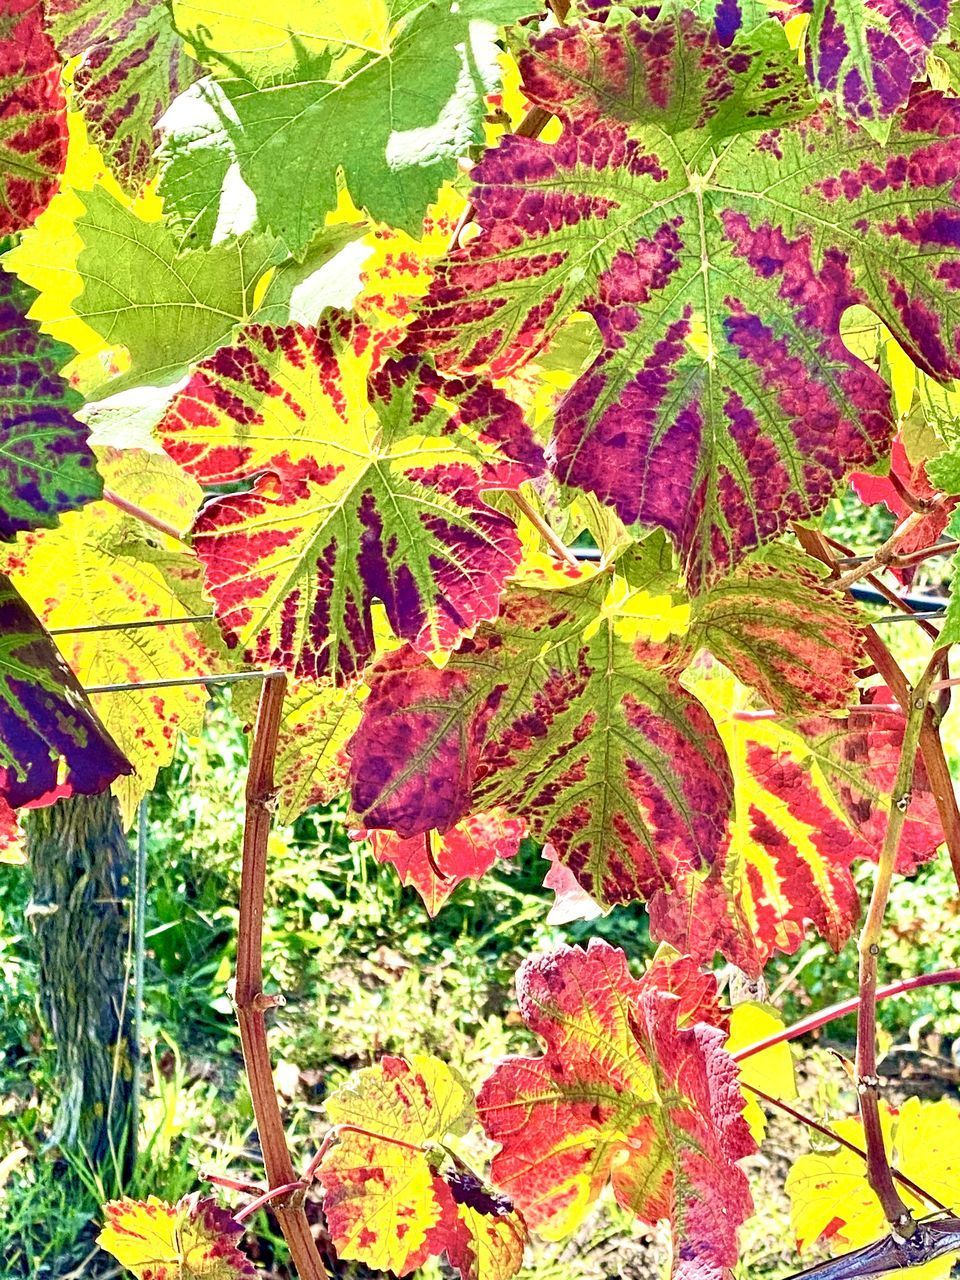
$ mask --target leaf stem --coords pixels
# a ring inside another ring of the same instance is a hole
[[[838,586],[842,589],[846,589],[862,578],[871,574],[878,569],[889,567],[897,556],[898,548],[904,539],[912,532],[937,509],[954,499],[945,497],[925,511],[912,511],[897,527],[886,541],[866,560],[838,578]]]
[[[546,542],[558,557],[569,565],[579,570],[580,563],[575,555],[563,542],[532,504],[520,492],[511,490],[509,495],[514,504],[538,531]]]
[[[110,503],[126,513],[133,516],[157,531],[179,542],[184,542],[184,534],[173,525],[144,508],[123,497],[111,489],[104,487],[102,496],[104,500]]]
[[[838,1002],[804,1018],[754,1043],[742,1048],[731,1054],[735,1061],[740,1062],[776,1045],[793,1040],[857,1011],[860,1004],[860,995]],[[876,988],[875,999],[879,1001],[917,989],[930,986],[960,983],[960,967],[932,973],[917,975]]]
[[[915,1224],[909,1210],[897,1191],[886,1153],[879,1108],[880,1081],[877,1072],[876,1031],[876,1007],[878,964],[884,917],[902,832],[910,802],[921,731],[934,678],[941,665],[945,651],[937,648],[933,653],[921,678],[904,707],[907,716],[900,759],[891,796],[891,805],[870,903],[859,940],[859,1004],[857,1028],[856,1077],[867,1151],[867,1176],[888,1220],[898,1235],[908,1239],[913,1233]]]
[[[275,1091],[264,1017],[268,1001],[263,994],[262,939],[267,848],[272,813],[276,805],[274,766],[286,684],[286,676],[274,674],[264,681],[252,741],[246,791],[246,809],[243,838],[236,978],[234,998],[245,1065],[270,1194],[281,1197],[274,1211],[301,1280],[328,1280],[303,1207],[304,1188],[292,1165],[278,1099]]]

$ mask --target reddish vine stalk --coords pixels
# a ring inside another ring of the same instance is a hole
[[[931,686],[942,663],[945,651],[937,648],[933,653],[920,680],[904,706],[906,717],[900,760],[891,796],[891,805],[871,899],[859,940],[859,978],[860,1000],[857,1025],[856,1076],[867,1151],[867,1178],[883,1208],[886,1217],[899,1236],[907,1238],[913,1234],[915,1223],[897,1189],[886,1153],[879,1107],[880,1080],[877,1074],[876,1026],[876,1003],[879,953],[883,922],[902,832],[910,802],[921,731],[926,714]]]
[[[734,1060],[739,1062],[777,1045],[792,1040],[822,1027],[833,1021],[857,1011],[860,1004],[860,995],[830,1006],[733,1053]],[[930,974],[922,974],[877,988],[875,998],[878,1002],[913,990],[929,986],[960,983],[960,968],[952,968]]]
[[[263,993],[262,941],[267,845],[276,798],[274,771],[278,735],[286,686],[284,675],[273,675],[264,680],[252,739],[247,783],[240,894],[237,965],[234,997],[245,1066],[268,1184],[267,1198],[279,1197],[273,1209],[301,1280],[329,1280],[303,1208],[304,1188],[292,1164],[274,1084],[265,1024],[265,1011],[277,1002]]]

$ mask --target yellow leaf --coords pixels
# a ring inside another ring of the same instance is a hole
[[[126,1198],[105,1205],[105,1224],[98,1238],[100,1247],[110,1253],[139,1280],[241,1280],[256,1274],[251,1263],[237,1248],[236,1242],[243,1230],[230,1215],[211,1200],[194,1195],[183,1199],[174,1207],[152,1196],[142,1202]]]
[[[413,1054],[408,1059],[386,1058],[375,1066],[358,1071],[326,1101],[326,1111],[332,1123],[354,1125],[373,1131],[387,1139],[397,1139],[417,1145],[441,1140],[446,1132],[461,1133],[468,1126],[473,1114],[473,1095],[452,1069],[439,1059],[427,1055]]]
[[[793,1059],[788,1042],[783,1042],[748,1058],[739,1064],[740,1079],[743,1085],[752,1085],[773,1097],[788,1101],[797,1096]],[[784,1023],[771,1007],[755,1002],[744,1002],[734,1006],[731,1017],[730,1035],[725,1048],[732,1054],[784,1029]],[[745,1090],[746,1104],[743,1114],[756,1141],[762,1142],[766,1128],[766,1115],[761,1105],[750,1092]]]
[[[839,1253],[869,1244],[888,1234],[882,1210],[867,1181],[864,1158],[843,1147],[828,1152],[807,1154],[794,1163],[784,1183],[791,1202],[791,1219],[801,1253],[826,1232]],[[925,1102],[916,1097],[908,1099],[898,1113],[881,1102],[881,1123],[891,1165],[945,1203],[954,1203],[960,1170],[960,1111],[951,1101]],[[925,1265],[895,1274],[910,1276],[912,1280],[946,1280],[958,1255],[950,1254]],[[851,1116],[832,1125],[837,1134],[863,1149],[864,1137],[860,1118]],[[929,1212],[930,1206],[900,1185],[897,1190],[916,1217]]]
[[[86,209],[77,193],[100,187],[146,222],[158,221],[163,204],[150,187],[133,199],[126,194],[109,171],[98,149],[88,140],[82,115],[68,110],[68,146],[66,167],[57,192],[46,211],[23,233],[18,244],[4,258],[3,266],[40,292],[29,314],[52,336],[76,349],[77,355],[62,371],[83,389],[102,383],[106,373],[122,371],[125,352],[115,356],[107,342],[90,326],[74,313],[72,305],[84,288],[76,263],[84,245],[75,225]]]
[[[84,688],[177,677],[209,671],[213,656],[193,625],[175,625],[124,630],[80,631],[73,629],[209,613],[202,593],[200,565],[185,546],[156,532],[105,499],[64,515],[57,527],[24,534],[0,553],[0,566],[15,579],[18,589],[48,628],[70,633],[56,636],[59,649]],[[153,786],[158,769],[171,760],[179,731],[200,732],[207,695],[202,685],[159,689],[141,689],[92,695],[95,710],[137,772],[114,783],[126,822],[131,821],[140,797]],[[168,457],[137,450],[100,452],[99,464],[108,488],[177,528],[188,527],[202,492]]]

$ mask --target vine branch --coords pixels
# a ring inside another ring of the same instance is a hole
[[[276,798],[274,767],[286,682],[282,673],[264,680],[252,741],[247,782],[240,893],[237,966],[234,997],[245,1066],[268,1184],[267,1199],[277,1198],[273,1208],[301,1280],[329,1280],[303,1208],[305,1190],[293,1168],[273,1079],[265,1022],[265,1010],[277,1002],[263,993],[262,942],[267,845]]]
[[[859,988],[860,1000],[857,1025],[856,1077],[867,1151],[867,1178],[883,1208],[886,1217],[897,1234],[906,1239],[914,1233],[915,1223],[895,1184],[885,1149],[879,1106],[880,1081],[877,1072],[876,1031],[876,1004],[879,950],[884,917],[902,832],[910,802],[921,731],[927,709],[931,686],[945,656],[944,649],[936,649],[904,709],[907,716],[898,768],[891,796],[891,805],[870,903],[859,941]]]

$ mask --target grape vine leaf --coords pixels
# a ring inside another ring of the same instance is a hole
[[[798,1250],[803,1253],[820,1238],[828,1239],[834,1251],[845,1252],[879,1240],[889,1232],[884,1216],[867,1182],[863,1157],[840,1145],[829,1150],[802,1155],[790,1166],[785,1183]],[[891,1166],[949,1205],[960,1171],[960,1113],[952,1100],[926,1101],[910,1096],[896,1112],[881,1101],[881,1125]],[[958,1256],[955,1252],[898,1275],[918,1275],[924,1280],[946,1280]],[[856,1116],[833,1122],[831,1127],[841,1137],[861,1148],[865,1147],[862,1122]],[[900,1184],[897,1190],[915,1216],[924,1217],[930,1206]]]
[[[104,1226],[96,1242],[139,1280],[246,1280],[257,1275],[251,1262],[237,1247],[244,1228],[210,1198],[201,1198],[195,1193],[172,1205],[150,1195],[144,1202],[126,1198],[108,1203],[104,1208]]]
[[[790,713],[845,708],[854,696],[857,669],[867,660],[856,602],[814,572],[809,558],[777,546],[767,562],[752,559],[695,600],[687,640],[689,648],[705,647],[745,684],[752,686],[774,711]]]
[[[456,177],[457,161],[483,141],[484,96],[499,84],[498,27],[530,12],[530,0],[387,0],[378,28],[365,45],[343,39],[350,22],[347,0],[315,9],[309,41],[290,35],[289,71],[275,72],[275,50],[266,59],[249,49],[217,54],[217,19],[183,32],[202,60],[214,64],[228,56],[234,75],[201,81],[175,104],[164,124],[162,194],[175,220],[208,244],[215,227],[223,222],[238,186],[253,196],[258,226],[278,234],[298,257],[337,202],[336,170],[341,167],[352,197],[374,217],[416,235],[428,205],[435,199],[442,181]],[[288,164],[289,156],[310,156],[310,164]],[[267,88],[256,85],[263,74],[271,78]]]
[[[448,647],[482,619],[495,616],[506,579],[520,560],[520,546],[512,522],[483,501],[489,489],[512,489],[540,470],[542,456],[515,406],[493,387],[472,378],[444,383],[426,362],[412,358],[381,362],[375,333],[343,314],[329,313],[319,328],[251,326],[197,369],[158,428],[168,452],[203,484],[248,482],[253,487],[207,503],[192,532],[226,636],[255,662],[284,666],[299,676],[331,675],[346,682],[360,673],[375,649],[373,604],[380,600],[393,631],[423,652]]]
[[[473,1096],[457,1075],[439,1059],[414,1054],[411,1058],[385,1057],[374,1067],[359,1071],[327,1100],[327,1112],[336,1129],[336,1141],[323,1158],[316,1176],[323,1189],[323,1212],[339,1259],[357,1259],[370,1266],[403,1276],[443,1252],[466,1280],[508,1280],[520,1268],[526,1232],[508,1199],[494,1194],[442,1148],[448,1135],[464,1133],[473,1116]]]
[[[498,859],[515,857],[525,833],[525,824],[521,819],[511,818],[502,809],[469,815],[443,834],[433,831],[407,838],[384,830],[360,831],[357,835],[369,837],[377,861],[394,865],[402,884],[416,887],[430,916],[435,917],[460,883],[466,879],[480,879]]]
[[[99,497],[103,489],[95,458],[87,442],[87,428],[73,416],[83,401],[58,372],[72,354],[67,347],[42,333],[38,326],[25,317],[37,294],[11,275],[0,272],[0,540],[9,541],[20,531],[56,525],[59,516]]]
[[[194,251],[178,255],[178,241],[163,223],[145,220],[119,202],[100,185],[77,194],[85,209],[75,226],[84,246],[76,263],[84,288],[72,305],[74,312],[112,346],[123,346],[129,353],[132,368],[109,383],[110,394],[130,386],[174,382],[185,370],[187,365],[215,351],[252,312],[256,285],[277,257],[276,243],[262,238],[241,238],[206,251]]]
[[[807,73],[816,89],[832,98],[840,114],[857,123],[881,143],[887,141],[892,117],[907,102],[913,84],[926,78],[927,58],[934,45],[945,32],[951,0],[812,0],[812,4],[796,5],[796,9],[810,12],[805,41]]]
[[[605,27],[567,27],[532,38],[520,61],[527,95],[564,122],[563,136],[552,145],[508,136],[473,169],[476,217],[484,232],[442,264],[408,339],[432,350],[443,367],[507,373],[535,355],[572,313],[582,308],[594,315],[605,349],[559,404],[548,456],[557,478],[609,501],[628,526],[659,524],[676,540],[691,589],[714,582],[757,546],[778,536],[792,519],[818,515],[847,472],[878,462],[889,446],[893,424],[887,384],[844,346],[840,331],[842,313],[858,302],[875,310],[917,365],[940,378],[959,374],[955,188],[960,166],[960,105],[932,91],[917,92],[893,126],[887,148],[823,108],[812,113],[783,53],[757,46],[720,48],[712,31],[686,17],[656,24],[614,10]]]
[[[736,1162],[756,1150],[745,1120],[736,1066],[724,1048],[725,1032],[702,1021],[682,1024],[678,997],[630,974],[625,954],[594,937],[587,948],[567,947],[526,960],[517,974],[518,999],[523,1020],[546,1044],[542,1057],[508,1057],[483,1084],[477,1098],[478,1116],[489,1138],[502,1144],[492,1163],[492,1180],[513,1198],[532,1229],[551,1240],[571,1234],[609,1180],[618,1203],[649,1224],[668,1218],[674,1233],[674,1276],[681,1277],[723,1277],[737,1260],[737,1229],[753,1211],[746,1177]]]
[[[46,207],[56,190],[66,162],[67,144],[66,104],[60,81],[60,62],[54,46],[43,30],[43,6],[40,0],[5,0],[0,12],[0,236],[29,227]]]
[[[168,0],[148,4],[133,0],[45,0],[47,24],[57,48],[65,58],[83,57],[73,76],[74,105],[82,111],[92,135],[111,168],[126,190],[137,190],[154,174],[155,126],[165,107],[201,73],[173,27]]]
[[[755,977],[774,952],[794,953],[802,943],[808,923],[837,951],[849,939],[860,913],[860,903],[851,868],[858,859],[875,859],[883,841],[904,726],[903,714],[881,705],[854,709],[846,716],[812,716],[797,720],[769,719],[736,709],[736,691],[732,683],[713,680],[697,684],[697,692],[711,711],[729,757],[735,781],[735,815],[725,855],[706,876],[690,876],[673,895],[661,895],[651,905],[651,930],[700,959],[712,958],[715,949]],[[898,872],[908,874],[932,855],[944,838],[922,762],[918,760],[910,806],[899,851]]]
[[[79,684],[39,622],[5,575],[0,574],[0,791],[0,798],[12,808],[74,794],[93,794],[106,788],[116,777],[132,772],[130,764],[97,718]]]
[[[796,1078],[790,1044],[781,1042],[748,1057],[738,1064],[741,1084],[745,1089],[744,1117],[756,1142],[761,1143],[766,1133],[767,1117],[759,1101],[746,1087],[752,1086],[787,1103],[797,1096]],[[785,1023],[773,1007],[753,1001],[742,1001],[734,1005],[730,1018],[730,1033],[725,1047],[731,1055],[785,1029]]]
[[[672,650],[647,643],[627,603],[607,609],[608,598],[619,602],[623,583],[604,574],[540,590],[514,587],[507,591],[498,623],[481,625],[439,669],[407,646],[378,662],[367,674],[370,690],[360,727],[349,745],[353,809],[367,826],[388,828],[407,838],[434,828],[444,832],[468,814],[498,806],[527,821],[534,839],[551,842],[586,890],[602,905],[652,897],[689,871],[710,866],[723,848],[733,784],[720,739],[703,707],[677,683]]]
[[[63,517],[58,528],[22,535],[6,555],[0,552],[0,568],[14,574],[25,599],[47,627],[59,629],[104,626],[210,613],[203,599],[201,567],[185,546],[154,532],[110,501],[101,501]],[[158,689],[136,689],[92,696],[92,704],[105,727],[137,771],[113,784],[126,821],[132,821],[140,797],[153,787],[158,770],[170,762],[181,730],[193,735],[201,730],[207,696],[203,685]],[[216,655],[194,625],[174,625],[88,632],[82,630],[60,637],[59,646],[73,672],[85,687],[198,675],[218,668]],[[199,487],[161,453],[102,451],[101,464],[108,489],[179,529],[188,527],[201,498]]]

